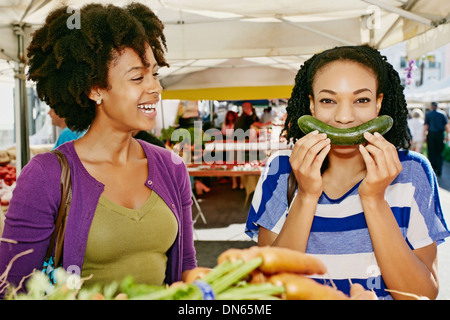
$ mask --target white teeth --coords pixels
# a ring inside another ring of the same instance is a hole
[[[155,104],[141,104],[143,105],[138,105],[138,107],[142,112],[147,113],[153,112],[155,110],[156,106]]]

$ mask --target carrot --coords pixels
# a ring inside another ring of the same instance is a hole
[[[218,258],[217,261],[218,264],[221,264],[225,261],[235,262],[236,261],[241,260],[242,250],[238,249],[231,248],[221,253]]]
[[[175,281],[177,282],[173,282],[172,285],[171,283],[169,287],[171,288],[180,287],[184,286],[185,282],[181,281]]]
[[[115,300],[128,300],[128,298],[127,294],[123,293],[120,293],[116,295],[114,299]]]
[[[311,275],[314,274],[324,274],[327,270],[324,264],[318,259],[310,255],[298,251],[285,248],[275,247],[259,247],[255,246],[247,249],[230,249],[221,254],[218,259],[219,264],[226,260],[233,261],[241,260],[248,261],[256,257],[261,257],[263,262],[259,269],[264,273],[271,274],[286,272],[305,274]]]
[[[282,273],[270,277],[270,282],[275,285],[282,286],[285,288],[284,298],[288,300],[347,300],[348,298],[344,293],[329,286],[320,284],[314,280],[298,274]]]
[[[233,262],[241,260],[246,262],[251,260],[256,257],[258,257],[257,253],[259,248],[256,246],[255,246],[245,249],[229,249],[220,254],[217,261],[219,265],[220,264],[222,263],[226,260]]]
[[[258,269],[254,269],[250,274],[250,279],[248,282],[252,284],[256,284],[269,282],[268,281],[269,277],[270,276],[262,272]]]
[[[324,264],[318,259],[310,255],[298,251],[285,248],[275,247],[261,247],[259,254],[263,259],[263,264],[259,269],[265,273],[272,274],[287,272],[305,274],[309,275],[316,274],[324,274],[327,270]]]
[[[350,298],[353,300],[378,300],[378,298],[374,292],[369,290],[367,290],[360,284],[356,283],[351,285],[350,290]]]
[[[105,296],[104,298],[103,294],[99,293],[95,293],[91,298],[91,300],[105,300]]]
[[[201,279],[210,272],[211,272],[212,269],[211,268],[203,267],[198,267],[189,271],[185,280],[186,283],[192,283],[196,280]]]
[[[366,290],[353,297],[350,298],[353,300],[378,300],[378,298],[376,294],[372,291],[368,290]]]

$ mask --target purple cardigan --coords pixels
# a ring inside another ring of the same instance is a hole
[[[7,265],[16,254],[32,248],[33,253],[20,257],[14,264],[9,273],[8,281],[17,285],[22,278],[32,272],[34,268],[41,269],[45,254],[48,247],[61,197],[60,184],[61,169],[56,157],[52,152],[35,155],[23,169],[17,181],[6,217],[3,238],[17,240],[17,244],[0,242],[0,275],[4,272]],[[193,242],[193,226],[191,208],[192,201],[190,180],[185,164],[179,156],[174,153],[141,140],[137,140],[142,146],[148,160],[148,177],[146,186],[156,192],[174,213],[178,223],[178,234],[175,242],[167,254],[169,258],[166,274],[166,284],[180,280],[183,271],[195,268],[197,264]],[[64,268],[73,273],[81,272],[89,231],[99,198],[104,189],[104,185],[92,177],[83,166],[71,140],[57,148],[66,155],[71,168],[72,188],[73,196],[66,229],[63,264]]]

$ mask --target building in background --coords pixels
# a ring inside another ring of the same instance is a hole
[[[450,43],[431,52],[419,58],[406,57],[405,52],[406,52],[405,43],[403,42],[388,48],[381,51],[399,73],[403,85],[409,89],[413,90],[430,83],[440,81],[450,76]],[[414,70],[412,70],[412,81],[408,85],[408,74],[409,64],[411,60],[414,60]]]

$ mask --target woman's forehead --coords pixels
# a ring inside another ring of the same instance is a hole
[[[318,69],[314,76],[313,83],[313,89],[318,82],[323,83],[331,83],[345,79],[352,80],[357,83],[360,82],[371,83],[377,85],[377,78],[373,70],[369,67],[358,62],[353,61],[349,60],[337,60],[329,63],[325,65]]]
[[[116,52],[115,55],[113,52],[114,57],[109,69],[111,72],[113,68],[114,69],[119,72],[123,73],[124,72],[128,72],[132,69],[141,68],[145,69],[149,67],[151,68],[157,64],[157,63],[152,50],[149,46],[147,46],[145,54],[146,61],[151,65],[145,66],[141,58],[137,52],[132,48],[128,47]]]

